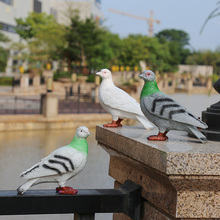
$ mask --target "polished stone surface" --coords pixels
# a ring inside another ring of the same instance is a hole
[[[128,156],[130,156],[138,161],[143,163],[157,170],[167,174],[196,175],[220,175],[220,146],[219,142],[207,141],[209,142],[202,144],[197,138],[188,137],[187,133],[179,131],[170,131],[168,134],[169,140],[164,142],[156,141],[148,141],[147,137],[153,134],[157,134],[157,130],[148,131],[142,127],[124,126],[121,128],[104,128],[101,126],[97,126],[96,136],[98,141]]]
[[[165,142],[149,142],[146,137],[158,131],[147,131],[143,128],[139,127],[125,126],[121,128],[104,128],[101,126],[96,126],[96,138],[98,142],[110,155],[109,175],[113,177],[117,182],[122,184],[125,180],[129,179],[137,183],[142,186],[142,196],[145,202],[143,207],[151,207],[151,209],[146,209],[143,214],[145,216],[152,210],[149,220],[164,219],[220,219],[220,147],[219,142],[209,142],[202,144],[196,139],[189,137],[185,132],[168,132],[169,140]]]

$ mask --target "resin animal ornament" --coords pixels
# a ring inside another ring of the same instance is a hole
[[[169,138],[165,135],[171,130],[182,130],[188,132],[193,135],[197,137],[202,143],[208,140],[206,138],[197,128],[207,128],[207,125],[202,121],[197,118],[192,114],[187,111],[186,108],[175,102],[172,98],[160,91],[157,85],[155,75],[152,71],[146,70],[138,76],[143,79],[144,79],[145,83],[141,93],[140,100],[141,109],[145,116],[160,129],[158,135],[149,136],[147,140],[153,140],[164,141]]]
[[[77,129],[75,135],[71,143],[58,149],[53,152],[48,156],[44,158],[38,163],[22,173],[21,172],[21,177],[28,180],[27,182],[20,186],[17,190],[19,194],[22,194],[32,186],[42,183],[49,183],[54,182],[58,183],[59,187],[55,190],[61,194],[70,194],[75,195],[78,191],[70,187],[65,186],[66,181],[78,174],[84,167],[86,163],[87,159],[88,151],[88,146],[86,138],[91,134],[87,127],[82,126]]]
[[[112,75],[110,71],[107,69],[103,69],[99,72],[95,74],[99,75],[102,79],[102,81],[99,90],[99,99],[100,103],[104,110],[108,112],[112,115],[112,119],[113,119],[112,123],[104,124],[104,127],[120,127],[122,126],[121,121],[124,119],[132,119],[137,120],[143,124],[146,129],[150,129],[153,127],[152,125],[146,118],[143,114],[140,107],[140,104],[133,98],[124,91],[115,86],[112,79]]]

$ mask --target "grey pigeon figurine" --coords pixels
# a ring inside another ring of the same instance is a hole
[[[76,129],[76,133],[71,143],[54,151],[48,156],[42,159],[41,161],[22,173],[21,177],[27,180],[27,182],[20,186],[17,190],[19,194],[22,194],[30,187],[37,184],[53,182],[58,183],[59,187],[55,190],[61,194],[70,194],[75,195],[78,191],[70,187],[65,186],[66,181],[78,174],[84,167],[86,163],[87,159],[88,151],[88,146],[86,138],[91,134],[87,127],[82,126]]]
[[[148,137],[148,140],[153,140],[164,141],[169,138],[165,135],[171,130],[182,130],[188,132],[193,135],[197,137],[202,143],[208,140],[206,138],[197,128],[203,128],[203,129],[207,128],[207,125],[192,114],[187,111],[186,108],[175,102],[172,98],[160,91],[157,85],[155,74],[150,70],[146,70],[138,76],[143,79],[144,79],[145,83],[140,96],[140,101],[141,109],[145,116],[154,124],[160,129],[158,135],[153,135]]]
[[[114,85],[111,72],[107,69],[103,69],[99,72],[95,74],[99,75],[102,79],[102,82],[99,89],[99,100],[101,105],[105,110],[111,114],[113,119],[112,123],[105,124],[104,127],[120,127],[122,126],[121,121],[124,119],[132,119],[137,120],[143,124],[146,129],[150,129],[154,127],[152,125],[143,114],[141,110],[140,105],[137,101],[124,91]]]

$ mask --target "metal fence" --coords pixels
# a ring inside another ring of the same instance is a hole
[[[11,97],[9,96],[5,97],[1,96],[0,99],[0,114],[41,114],[41,102],[40,98],[26,97],[21,97],[15,96]]]
[[[0,114],[42,114],[41,100],[40,97],[26,97],[12,96],[10,97],[0,96]],[[83,101],[78,98],[74,99],[69,99],[65,100],[59,99],[58,106],[58,114],[77,114],[84,113],[82,114],[91,113],[106,113],[99,103],[95,103],[91,98],[87,98],[89,99]]]
[[[81,113],[106,113],[99,103],[89,102],[83,102],[71,100],[59,100],[59,104],[58,111],[59,114],[67,114],[76,113],[74,114]]]
[[[51,214],[74,214],[74,220],[95,220],[95,213],[123,213],[128,216],[134,220],[140,220],[141,214],[141,186],[138,185],[129,180],[127,180],[120,188],[116,189],[83,189],[79,190],[78,194],[73,196],[69,195],[60,195],[55,192],[55,190],[31,190],[27,191],[24,195],[18,195],[15,190],[7,191],[0,191],[0,215],[18,215]]]

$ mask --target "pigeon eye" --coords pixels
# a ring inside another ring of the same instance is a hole
[[[82,131],[83,130],[79,131],[82,132]]]
[[[148,71],[147,76],[150,76],[150,73]]]

